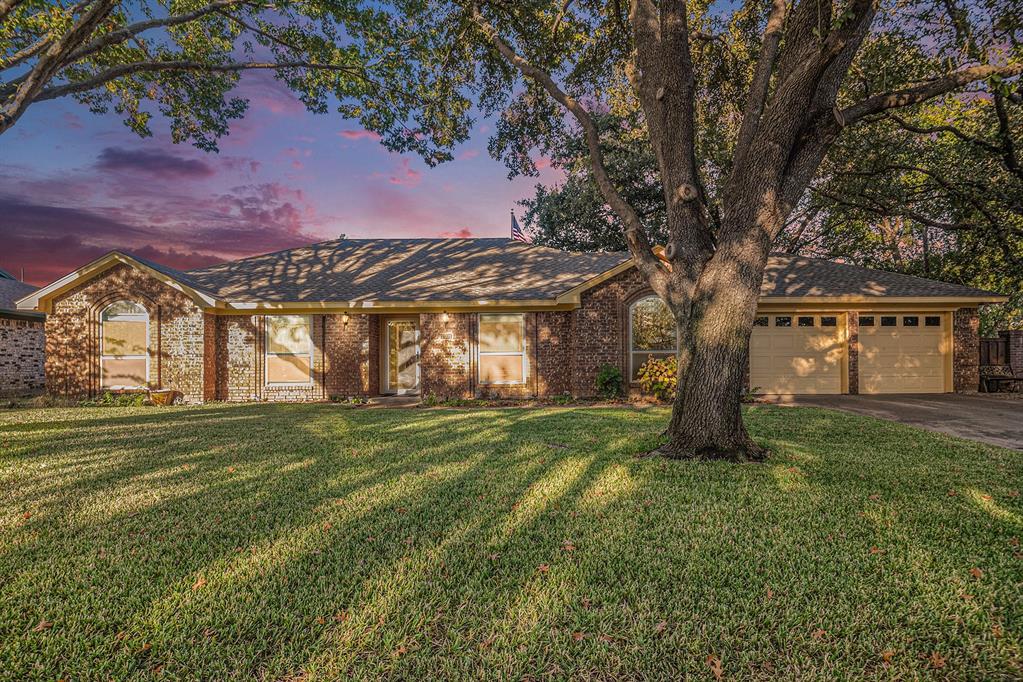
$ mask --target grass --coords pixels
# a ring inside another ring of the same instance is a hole
[[[331,405],[218,405],[192,408],[83,408],[0,411],[0,679],[246,679],[713,678],[716,667],[726,679],[945,678],[1019,678],[1023,664],[1022,462],[1020,454],[881,421],[821,410],[757,406],[746,412],[751,431],[776,454],[763,466],[634,459],[653,446],[668,417],[665,409],[433,410],[353,410]]]

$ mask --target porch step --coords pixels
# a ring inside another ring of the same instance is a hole
[[[419,396],[379,396],[368,399],[367,408],[407,408],[419,406],[421,400]]]

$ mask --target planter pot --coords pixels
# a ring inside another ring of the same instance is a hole
[[[160,390],[154,390],[149,392],[149,396],[153,404],[163,406],[172,405],[180,394],[178,391],[167,389]]]

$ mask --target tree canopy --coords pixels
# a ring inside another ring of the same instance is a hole
[[[244,115],[248,102],[233,92],[243,71],[268,71],[295,92],[310,111],[325,112],[334,106],[339,113],[382,135],[385,146],[395,151],[419,153],[430,164],[449,159],[451,147],[468,137],[468,102],[441,68],[451,35],[419,31],[419,26],[374,3],[323,0],[142,0],[134,3],[115,0],[0,0],[0,134],[11,128],[32,105],[69,96],[98,112],[115,111],[138,135],[149,136],[154,112],[169,118],[174,142],[190,141],[202,149],[215,150],[217,138],[227,133],[230,121]]]

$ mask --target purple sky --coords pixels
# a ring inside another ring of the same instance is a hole
[[[538,178],[507,180],[505,167],[487,156],[486,145],[493,126],[478,120],[471,139],[455,151],[456,159],[431,170],[415,156],[392,154],[379,145],[374,135],[335,114],[313,115],[269,75],[246,75],[239,88],[250,101],[249,113],[220,142],[220,154],[206,154],[187,144],[173,145],[165,122],[154,118],[154,138],[140,139],[113,114],[97,116],[71,100],[36,104],[0,142],[0,267],[18,275],[24,266],[26,281],[45,284],[115,248],[125,249],[173,267],[185,269],[345,235],[352,237],[403,237],[508,236],[510,210],[518,199],[532,195],[535,182],[551,183],[557,172],[545,167]]]

